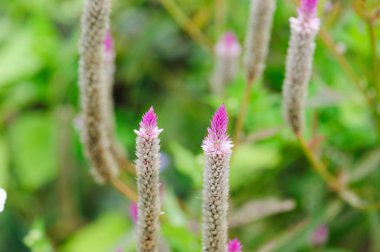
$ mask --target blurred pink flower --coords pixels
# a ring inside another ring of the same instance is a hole
[[[312,234],[310,242],[313,247],[319,247],[325,245],[328,239],[329,233],[328,227],[324,224],[317,227]]]
[[[130,210],[129,208],[130,216],[131,218],[134,223],[137,223],[138,215],[138,207],[136,203],[132,202],[130,204]]]
[[[237,38],[233,32],[226,32],[220,39],[216,45],[215,48],[215,52],[218,56],[222,57],[235,58],[239,57],[241,51],[241,47]]]
[[[235,238],[235,239],[229,241],[228,246],[228,252],[242,252],[242,245],[239,240]]]

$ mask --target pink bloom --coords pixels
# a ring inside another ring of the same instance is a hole
[[[309,19],[315,17],[317,9],[316,7],[317,7],[318,0],[301,0],[300,6],[298,11],[301,16],[307,19]]]
[[[223,152],[221,153],[229,154],[233,145],[227,133],[228,116],[225,107],[223,103],[220,108],[216,111],[211,121],[211,127],[207,129],[208,131],[208,135],[204,140],[202,146],[203,150],[208,153]]]
[[[130,216],[133,222],[136,223],[137,223],[138,215],[138,207],[136,203],[132,202],[131,201],[130,208]]]
[[[228,246],[228,252],[242,252],[242,246],[239,240],[235,238],[235,239],[229,241]]]
[[[138,135],[144,138],[153,138],[158,136],[162,131],[162,129],[158,129],[157,124],[157,116],[154,111],[153,107],[149,107],[151,108],[143,115],[142,120],[140,123],[140,128],[137,132],[137,130],[133,131]]]
[[[223,57],[236,58],[240,55],[241,49],[239,42],[234,33],[230,32],[226,32],[216,45],[215,48],[215,53],[219,56]]]
[[[111,32],[109,31],[107,31],[103,41],[104,47],[105,52],[110,53],[112,53],[114,48],[114,44]]]

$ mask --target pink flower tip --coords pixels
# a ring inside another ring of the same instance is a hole
[[[109,53],[112,52],[113,52],[114,44],[111,32],[109,31],[107,31],[103,41],[104,48],[105,52]]]
[[[308,19],[311,18],[315,17],[317,9],[318,0],[301,0],[300,6],[299,9],[299,14],[303,17]]]
[[[237,57],[240,55],[241,49],[239,42],[237,38],[233,32],[226,32],[220,39],[216,45],[215,48],[215,53],[220,56],[223,57],[233,57],[231,58]]]
[[[135,133],[140,136],[145,138],[156,137],[162,132],[162,129],[158,129],[157,122],[157,116],[154,111],[153,107],[149,107],[151,108],[144,114],[140,123],[140,128],[137,132],[135,129]]]
[[[228,244],[228,252],[242,252],[242,245],[238,239],[232,239],[234,240],[230,240]]]
[[[137,223],[138,215],[138,208],[137,204],[132,202],[130,205],[130,216],[133,222],[136,223]]]
[[[232,143],[227,134],[228,116],[224,105],[223,103],[215,113],[211,121],[211,127],[208,128],[208,135],[204,140],[202,146],[203,150],[209,153],[218,152],[220,151],[226,153],[230,152],[232,147]]]

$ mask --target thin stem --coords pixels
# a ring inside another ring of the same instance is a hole
[[[366,210],[379,207],[377,205],[371,205],[365,202],[356,194],[348,188],[347,184],[346,184],[338,179],[332,174],[328,170],[326,166],[323,161],[319,159],[309,147],[306,142],[300,134],[295,134],[300,144],[302,150],[309,161],[311,163],[312,167],[318,174],[328,185],[332,189],[336,192],[341,199],[349,205],[357,209]]]
[[[245,119],[247,112],[250,99],[254,80],[254,78],[248,78],[246,83],[242,101],[237,119],[236,120],[235,130],[233,140],[234,138],[234,148],[236,148],[239,143],[240,142],[244,124]]]
[[[226,14],[226,0],[215,0],[215,16],[216,32],[216,36],[219,36],[222,31],[224,30]]]
[[[112,186],[116,189],[122,194],[127,197],[127,198],[133,202],[137,202],[138,198],[137,194],[130,188],[125,184],[117,178],[112,178],[111,181]]]
[[[213,47],[211,42],[192,21],[183,11],[177,4],[174,0],[160,0],[161,3],[164,7],[178,24],[181,28],[185,30],[191,38],[209,52],[212,52],[212,47]]]
[[[321,40],[327,48],[332,54],[335,57],[342,69],[346,74],[352,81],[356,86],[358,89],[364,96],[369,105],[372,105],[372,100],[368,93],[367,93],[366,89],[362,84],[362,82],[344,55],[337,50],[337,47],[334,41],[330,35],[326,30],[325,28],[321,28],[320,33],[319,31],[319,36]]]
[[[377,92],[377,96],[380,97],[380,92],[379,73],[378,53],[376,39],[376,34],[373,21],[368,20],[370,21],[367,21],[368,30],[370,38],[371,49],[372,53],[372,72],[373,84]]]

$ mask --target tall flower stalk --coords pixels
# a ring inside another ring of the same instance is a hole
[[[249,102],[254,80],[261,77],[263,71],[268,51],[272,26],[273,20],[273,16],[276,4],[275,0],[251,0],[251,5],[245,44],[244,61],[246,76],[247,81],[235,127],[234,138],[236,141],[236,145],[239,143],[241,134],[243,130],[244,122],[247,112]]]
[[[205,156],[205,163],[203,179],[203,229],[203,238],[202,251],[207,252],[227,252],[227,230],[228,228],[227,219],[229,184],[229,166],[232,149],[232,143],[227,133],[228,116],[224,104],[215,113],[211,121],[211,127],[208,128],[208,134],[204,140],[202,146]]]
[[[283,86],[283,100],[284,114],[287,121],[295,134],[300,134],[302,131],[304,120],[305,103],[307,92],[307,88],[311,75],[313,58],[315,47],[315,38],[319,29],[320,21],[316,14],[316,9],[318,0],[302,0],[298,12],[298,18],[290,18],[291,35],[287,55],[285,80]]]
[[[276,0],[251,0],[251,6],[249,18],[249,22],[247,31],[245,47],[245,57],[244,62],[248,81],[251,82],[255,78],[259,78],[264,68],[269,46],[270,39],[273,20],[273,16],[276,4]]]
[[[163,131],[157,127],[157,117],[152,107],[144,114],[141,122],[140,123],[140,129],[134,131],[137,135],[136,144],[136,153],[137,157],[136,166],[138,193],[138,215],[137,219],[138,237],[138,245],[137,243],[138,252],[158,252],[158,246],[159,221],[160,209],[159,189],[160,149],[160,144],[159,134]]]
[[[236,76],[238,68],[241,49],[239,42],[234,33],[230,32],[226,32],[222,37],[215,46],[214,50],[215,56],[215,63],[211,81],[211,88],[214,94],[221,96],[223,95],[226,85],[233,81]]]
[[[81,105],[83,119],[82,138],[84,145],[85,153],[91,164],[95,177],[98,181],[102,182],[110,180],[118,174],[118,165],[110,150],[111,143],[107,129],[107,123],[108,119],[106,107],[108,97],[107,92],[107,82],[109,78],[105,70],[104,51],[104,40],[109,24],[109,17],[111,6],[110,0],[85,0],[81,23],[80,47],[79,78]]]

